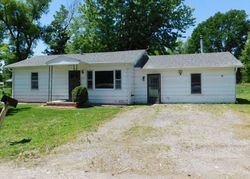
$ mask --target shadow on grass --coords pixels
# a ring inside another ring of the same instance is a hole
[[[250,104],[250,101],[246,99],[241,98],[237,98],[237,100],[236,98],[237,104]]]
[[[10,108],[8,111],[6,116],[11,116],[16,114],[20,112],[27,111],[31,109],[31,107],[22,107],[18,108]]]
[[[10,145],[14,145],[23,144],[30,143],[32,139],[23,139],[19,141],[16,141],[10,142]]]
[[[77,110],[78,109],[90,108],[94,107],[94,105],[89,103],[88,104],[80,105],[82,106],[77,106]]]

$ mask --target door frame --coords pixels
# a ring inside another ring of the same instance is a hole
[[[71,92],[73,91],[70,91],[70,73],[73,72],[79,72],[79,80],[80,84],[78,85],[81,85],[81,71],[79,70],[69,70],[68,73],[68,97],[69,99],[67,100],[72,101],[72,97]]]
[[[149,76],[157,75],[159,79],[159,84],[158,88],[159,94],[158,93],[159,97],[159,105],[161,102],[161,74],[159,73],[155,73],[153,74],[147,74],[147,104],[151,104],[149,101]]]

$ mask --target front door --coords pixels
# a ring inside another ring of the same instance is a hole
[[[160,91],[161,85],[161,80],[160,82],[161,77],[160,74],[149,74],[148,77],[148,85],[147,83],[148,89],[148,103],[151,104],[160,103],[161,101],[160,97],[161,95],[161,89]]]
[[[80,71],[69,71],[69,100],[72,101],[72,91],[75,87],[80,86],[81,82],[80,84]]]

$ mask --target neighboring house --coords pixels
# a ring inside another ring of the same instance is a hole
[[[77,85],[82,85],[88,88],[90,103],[113,104],[152,103],[234,103],[236,99],[236,74],[237,68],[242,67],[242,63],[236,59],[233,55],[228,52],[218,53],[209,53],[181,55],[148,56],[146,50],[136,50],[132,51],[127,51],[94,53],[63,55],[39,56],[6,66],[11,69],[13,74],[12,84],[13,88],[13,97],[21,101],[28,102],[44,102],[58,100],[71,100],[71,92]]]

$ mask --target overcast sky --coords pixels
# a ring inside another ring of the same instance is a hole
[[[226,12],[232,9],[236,9],[245,10],[250,16],[250,1],[248,0],[186,0],[186,4],[195,9],[193,14],[196,19],[196,25],[205,20],[219,11],[222,12]],[[53,18],[54,13],[59,10],[61,4],[63,4],[67,6],[69,5],[69,0],[52,0],[51,4],[50,5],[49,13],[43,16],[41,20],[42,25],[43,24],[49,24]],[[42,55],[42,52],[46,49],[46,45],[40,40],[34,50],[35,54],[33,55]],[[195,27],[190,27],[187,31],[185,35],[186,37],[190,36],[192,32]]]

